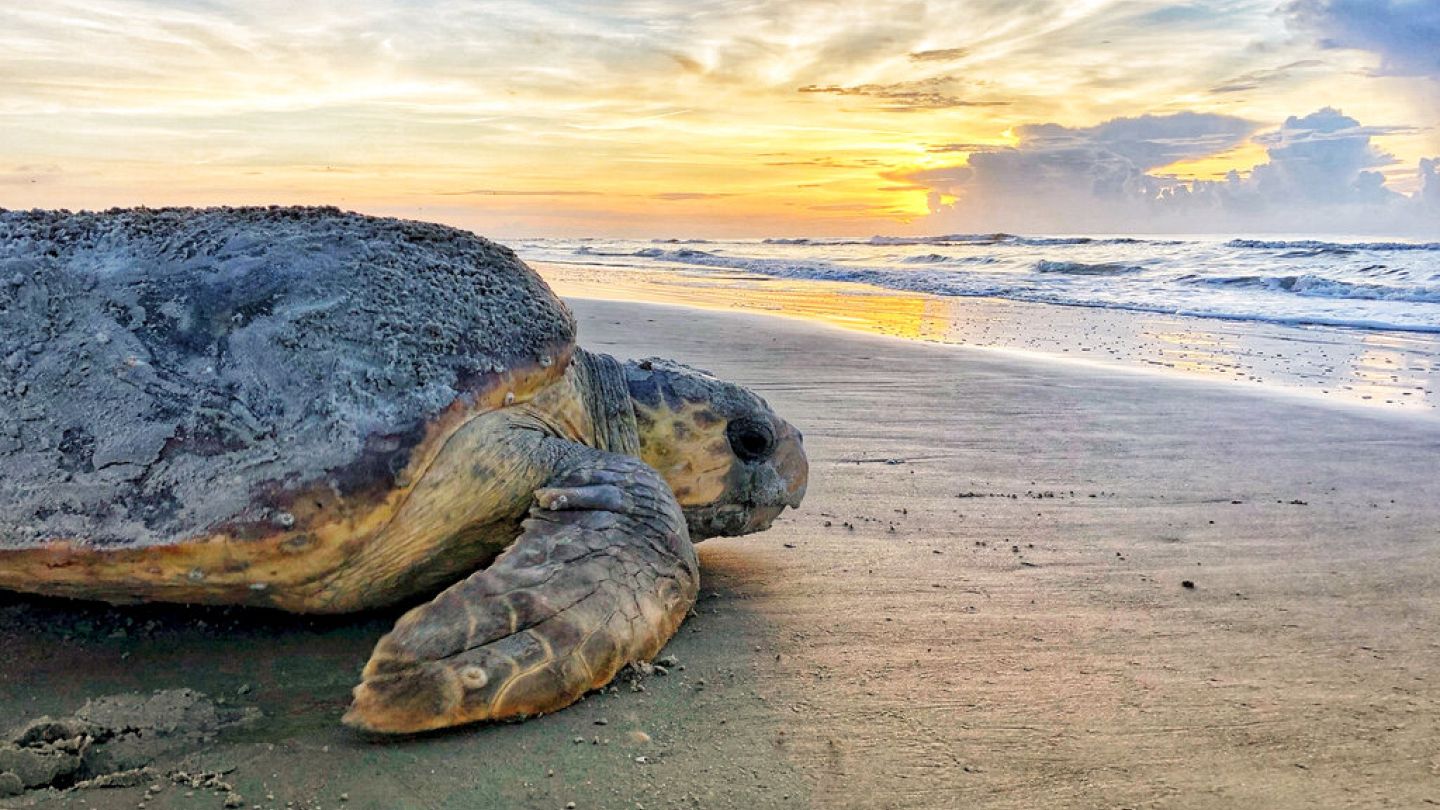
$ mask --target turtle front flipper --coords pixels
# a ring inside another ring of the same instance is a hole
[[[681,510],[665,481],[652,468],[630,457],[579,447],[579,456],[537,492],[520,537],[489,569],[479,572],[404,615],[375,648],[344,720],[348,725],[374,732],[411,733],[484,720],[515,719],[555,711],[610,681],[625,664],[654,657],[675,632],[696,600],[699,568]]]

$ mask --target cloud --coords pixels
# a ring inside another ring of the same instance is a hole
[[[844,160],[832,157],[814,157],[812,158],[800,158],[788,160],[765,162],[766,166],[786,167],[805,166],[832,169],[851,169],[870,168],[880,165],[880,160],[865,158],[850,160]]]
[[[939,193],[968,198],[1008,199],[1030,193],[1092,194],[1098,196],[1129,193],[1149,182],[1145,171],[1189,158],[1201,157],[1240,145],[1257,127],[1251,122],[1230,116],[1185,112],[1171,115],[1118,118],[1089,128],[1073,128],[1055,124],[1024,125],[1015,129],[1021,144],[1012,148],[986,147],[971,153],[967,165],[940,168],[907,175],[904,179],[930,186]]]
[[[1428,158],[1420,160],[1419,167],[1419,172],[1422,185],[1421,190],[1417,195],[1423,204],[1434,211],[1436,215],[1440,217],[1440,158]]]
[[[1440,77],[1440,4],[1432,0],[1292,0],[1284,8],[1290,26],[1318,37],[1321,47],[1370,51],[1382,57],[1377,73],[1383,75]]]
[[[1252,136],[1256,125],[1230,116],[1190,113],[1115,119],[1087,129],[1048,124],[1018,127],[1019,146],[971,153],[967,164],[920,171],[896,177],[931,188],[930,203],[937,230],[1084,231],[1358,231],[1440,231],[1440,219],[1434,216],[1440,194],[1440,165],[1433,159],[1420,163],[1422,190],[1410,197],[1390,189],[1378,169],[1395,164],[1395,158],[1372,144],[1372,136],[1396,132],[1396,128],[1368,127],[1334,109],[1328,107],[1305,116],[1288,118],[1279,128]],[[1267,160],[1244,175],[1233,170],[1224,181],[1188,181],[1155,172],[1168,164],[1222,153],[1249,140],[1266,148]]]
[[[449,192],[436,192],[442,196],[509,196],[526,197],[530,196],[551,197],[578,196],[604,196],[601,192],[584,190],[545,190],[476,189],[472,190]]]
[[[1163,116],[1148,115],[1131,118],[1117,118],[1093,127],[1076,129],[1054,124],[1026,125],[1016,129],[1023,143],[1038,151],[1054,153],[1069,153],[1072,158],[1079,153],[1111,153],[1143,170],[1158,167],[1184,159],[1198,157],[1229,149],[1242,142],[1257,127],[1247,120],[1219,114],[1182,112]]]
[[[985,107],[1008,106],[1010,101],[980,101],[961,98],[953,93],[959,82],[952,77],[942,76],[926,79],[886,84],[865,84],[846,86],[832,84],[824,85],[809,84],[796,89],[798,93],[872,97],[882,101],[878,109],[894,112],[908,112],[917,110],[965,107]]]
[[[679,192],[663,192],[650,195],[651,198],[666,201],[687,201],[696,200],[717,199],[731,197],[736,195],[732,193]]]
[[[32,185],[51,182],[60,178],[63,173],[59,166],[51,164],[44,165],[24,165],[16,166],[8,171],[0,170],[0,186],[13,186]]]
[[[1257,89],[1263,86],[1280,82],[1290,78],[1299,71],[1326,66],[1324,61],[1313,59],[1294,61],[1278,68],[1254,70],[1228,79],[1210,89],[1211,93],[1220,94],[1242,92]]]
[[[1316,50],[1318,38],[1361,47],[1342,2],[1311,3],[1307,33],[1298,33],[1302,11],[1275,13],[1292,0],[698,0],[539,0],[301,3],[290,0],[49,0],[9,3],[0,14],[0,204],[87,207],[141,203],[334,202],[370,210],[444,192],[426,212],[469,211],[466,222],[510,232],[648,233],[681,223],[700,231],[883,229],[894,224],[812,215],[808,204],[872,199],[871,179],[916,157],[932,163],[963,163],[964,154],[996,151],[997,133],[1032,121],[1095,121],[1188,101],[1217,110],[1309,111],[1291,104],[1325,80],[1326,97],[1392,122],[1439,125],[1434,105],[1414,100],[1410,81],[1371,81],[1343,72],[1367,54]],[[1102,139],[1078,148],[1099,150],[1078,201],[1091,209],[1090,184],[1148,187],[1152,161],[1209,149],[1152,143],[1153,157]],[[1429,134],[1387,142],[1410,166],[1437,150]],[[656,201],[649,196],[677,191],[739,194],[730,205]],[[1258,83],[1264,99],[1211,94],[1207,88]],[[12,166],[63,166],[63,174],[16,173]],[[1329,68],[1296,66],[1295,60],[1325,58]],[[1045,150],[1057,164],[1065,149],[1050,143]]]
[[[1291,117],[1276,131],[1256,138],[1257,142],[1267,146],[1269,161],[1253,169],[1249,184],[1255,194],[1267,201],[1332,205],[1385,203],[1400,198],[1397,193],[1385,188],[1383,174],[1369,170],[1394,164],[1396,159],[1371,144],[1371,136],[1393,132],[1395,128],[1361,127],[1357,121],[1331,108],[1326,108],[1301,118]]]
[[[936,49],[917,51],[909,53],[910,61],[921,62],[950,61],[962,58],[970,52],[968,48],[949,48],[945,49]]]
[[[870,214],[877,213],[888,213],[894,210],[891,206],[857,202],[851,203],[818,204],[807,206],[808,210],[835,212],[864,213]]]
[[[953,143],[933,144],[926,147],[926,151],[933,154],[962,152],[969,153],[991,150],[1004,145],[967,142],[951,142]]]

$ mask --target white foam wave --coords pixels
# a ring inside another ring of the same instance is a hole
[[[763,240],[716,240],[709,242],[606,240],[534,240],[523,247],[527,258],[627,267],[712,269],[787,279],[847,282],[945,296],[996,296],[1039,303],[1120,308],[1218,318],[1418,331],[1440,331],[1440,243],[1326,241],[1322,240],[1192,239],[1173,241],[1129,238],[1020,236],[1000,233],[857,239],[779,237]]]
[[[1341,254],[1359,251],[1440,251],[1440,242],[1375,242],[1339,243],[1314,240],[1275,240],[1233,239],[1226,243],[1227,247],[1242,249],[1309,251],[1316,254],[1325,253]]]
[[[1060,274],[1101,276],[1118,275],[1140,272],[1144,269],[1137,266],[1118,263],[1089,263],[1062,261],[1040,260],[1035,264],[1035,270],[1040,273],[1056,273]]]

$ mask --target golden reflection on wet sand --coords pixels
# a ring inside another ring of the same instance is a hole
[[[1027,352],[1253,384],[1281,386],[1336,400],[1412,410],[1440,410],[1440,336],[1212,319],[1096,308],[1057,306],[991,298],[947,297],[878,288],[848,282],[795,281],[738,273],[714,274],[605,266],[535,263],[535,267],[561,296],[674,304],[726,311],[757,312],[816,321],[848,329],[894,337]]]

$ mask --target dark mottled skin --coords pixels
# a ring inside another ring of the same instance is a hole
[[[433,224],[367,217],[330,208],[119,209],[100,213],[0,211],[0,448],[0,547],[21,548],[57,537],[110,547],[173,543],[215,529],[282,521],[287,494],[320,484],[346,498],[390,489],[429,420],[501,369],[533,365],[574,343],[574,318],[543,282],[508,249],[464,231]]]

